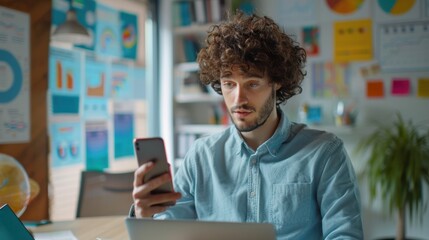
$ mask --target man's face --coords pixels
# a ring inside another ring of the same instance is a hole
[[[222,74],[220,82],[224,100],[232,120],[237,129],[241,132],[249,132],[254,130],[263,125],[275,108],[275,91],[279,88],[275,85],[270,83],[266,74],[251,71],[245,72],[240,71],[237,67],[233,67],[231,71],[226,71]]]

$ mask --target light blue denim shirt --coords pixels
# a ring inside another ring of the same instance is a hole
[[[274,135],[254,151],[245,143],[234,125],[221,133],[197,140],[186,156],[184,161],[174,178],[175,190],[182,193],[182,197],[177,204],[161,214],[156,215],[155,218],[194,219],[215,221],[268,222],[275,225],[278,239],[363,239],[359,191],[353,167],[341,140],[332,134],[322,131],[308,129],[303,125],[290,122],[281,111],[281,120]]]

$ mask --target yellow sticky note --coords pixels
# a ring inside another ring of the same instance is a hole
[[[429,97],[429,78],[421,78],[419,79],[418,80],[418,86],[417,93],[418,97],[425,97],[425,98]]]
[[[372,37],[372,21],[369,19],[362,20],[340,21],[334,23],[334,61],[339,62],[359,61],[364,60],[370,60],[373,58]]]

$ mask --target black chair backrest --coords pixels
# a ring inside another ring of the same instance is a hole
[[[133,201],[132,196],[134,172],[116,173],[112,173],[100,171],[82,171],[79,197],[76,217],[110,216],[120,215],[124,216],[128,214],[128,211]]]

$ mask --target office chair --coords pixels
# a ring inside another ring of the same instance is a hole
[[[112,216],[117,215],[127,215],[130,207],[133,202],[132,196],[134,172],[116,173],[112,173],[100,171],[82,171],[81,176],[81,182],[76,217]]]

